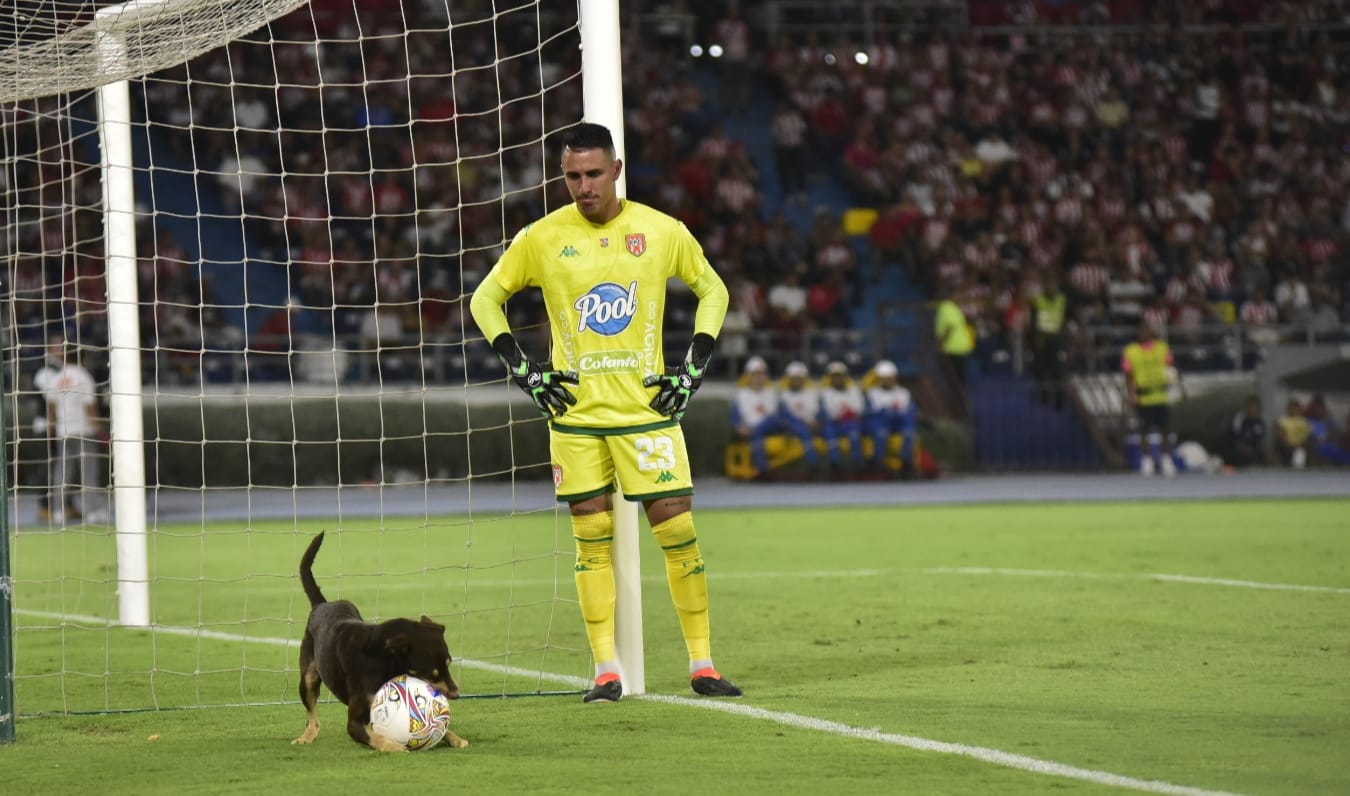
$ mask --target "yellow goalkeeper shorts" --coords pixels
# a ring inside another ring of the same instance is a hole
[[[673,422],[666,426],[638,431],[607,434],[584,433],[575,430],[561,431],[551,427],[550,442],[553,475],[557,500],[570,503],[613,492],[616,482],[627,500],[640,501],[693,494],[692,478],[683,434],[679,425]]]

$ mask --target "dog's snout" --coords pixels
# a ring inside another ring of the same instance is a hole
[[[457,700],[460,696],[459,688],[452,682],[439,681],[434,684],[441,693],[451,700]]]

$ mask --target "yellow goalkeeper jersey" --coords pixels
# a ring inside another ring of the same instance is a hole
[[[621,212],[604,226],[587,221],[573,203],[554,211],[520,231],[487,277],[511,295],[531,286],[541,288],[550,323],[553,368],[578,372],[580,383],[573,389],[578,403],[553,425],[555,429],[616,433],[674,422],[648,405],[656,390],[642,386],[644,376],[664,372],[662,332],[668,278],[674,277],[692,285],[710,266],[698,242],[681,221],[635,201],[625,200]]]

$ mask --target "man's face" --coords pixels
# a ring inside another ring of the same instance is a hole
[[[46,349],[46,354],[49,361],[55,363],[60,363],[65,361],[65,340],[60,338],[49,340]]]
[[[803,389],[805,382],[805,378],[801,376],[789,376],[787,380],[787,385],[790,390],[797,391]]]
[[[602,148],[575,150],[568,148],[563,151],[562,170],[569,193],[583,216],[594,223],[605,223],[618,214],[617,181],[622,169],[622,162],[613,158]]]

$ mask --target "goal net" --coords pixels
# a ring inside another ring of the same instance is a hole
[[[493,695],[573,690],[589,679],[590,661],[573,595],[571,526],[553,505],[545,425],[510,385],[468,316],[468,296],[518,228],[566,199],[551,183],[550,134],[579,120],[582,110],[578,14],[574,3],[424,0],[143,0],[118,6],[79,0],[23,0],[0,41],[5,353],[18,715],[295,701],[298,649],[309,608],[296,576],[300,555],[318,531],[328,532],[314,572],[328,599],[352,599],[369,620],[425,614],[444,625],[463,693]],[[108,81],[129,79],[129,172],[135,207],[123,232],[108,222],[119,168],[99,165],[110,151]],[[525,294],[507,309],[528,351],[548,350],[542,304]],[[144,450],[145,515],[140,529],[121,497],[137,487],[119,443]],[[146,621],[128,620],[127,552],[143,553]],[[139,439],[118,439],[118,420],[130,405],[142,424]]]

